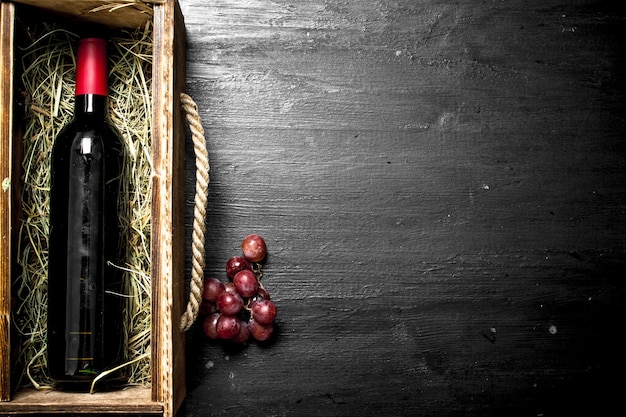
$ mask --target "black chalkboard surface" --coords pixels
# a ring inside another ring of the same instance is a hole
[[[626,123],[624,115],[625,14],[609,1],[557,0],[458,1],[410,0],[211,1],[180,0],[188,32],[187,92],[197,100],[207,136],[211,167],[206,246],[206,275],[225,279],[225,261],[239,252],[240,239],[253,231],[265,237],[269,253],[262,280],[278,307],[278,331],[270,344],[235,347],[207,340],[199,321],[187,334],[188,396],[179,416],[526,416],[615,415],[623,413],[620,378],[625,373],[621,339],[626,306]],[[194,181],[193,150],[189,144],[187,224],[191,235]]]

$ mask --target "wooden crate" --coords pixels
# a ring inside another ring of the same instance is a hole
[[[185,397],[184,336],[178,327],[184,304],[184,120],[181,114],[179,97],[185,86],[185,28],[183,18],[177,0],[147,0],[131,6],[92,12],[97,7],[114,3],[109,0],[18,0],[12,1],[0,0],[0,179],[4,183],[0,195],[0,415],[62,413],[147,414],[173,416]],[[13,242],[18,228],[15,212],[19,203],[19,144],[22,138],[14,116],[14,104],[16,92],[13,87],[15,50],[14,45],[15,25],[24,6],[18,2],[63,14],[65,18],[94,21],[117,29],[138,27],[149,19],[153,19],[153,81],[152,148],[153,165],[152,182],[151,254],[152,318],[151,388],[130,388],[122,391],[82,394],[24,389],[15,391],[10,385],[11,351],[11,274],[15,259]]]

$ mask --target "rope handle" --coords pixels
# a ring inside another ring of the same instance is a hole
[[[184,332],[188,330],[196,320],[202,298],[203,281],[205,262],[205,229],[206,209],[208,197],[209,175],[210,168],[204,130],[201,123],[197,105],[189,95],[181,92],[180,96],[182,108],[191,132],[195,155],[196,173],[196,181],[194,205],[194,215],[192,237],[192,265],[189,298],[186,309],[181,318],[180,325],[180,330]]]

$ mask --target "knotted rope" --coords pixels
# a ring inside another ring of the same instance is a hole
[[[199,115],[197,105],[189,95],[182,93],[180,95],[182,107],[191,132],[195,155],[196,171],[196,181],[194,214],[192,238],[192,263],[189,299],[186,310],[181,317],[180,330],[187,331],[192,325],[197,317],[202,299],[203,280],[205,263],[205,229],[206,207],[208,198],[209,174],[209,161],[204,132]]]

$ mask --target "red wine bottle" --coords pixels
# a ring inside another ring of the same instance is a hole
[[[49,258],[48,278],[48,369],[58,388],[79,391],[88,389],[96,376],[122,362],[126,351],[122,320],[123,305],[122,286],[122,275],[116,265],[122,264],[124,244],[120,221],[121,212],[120,195],[122,161],[124,149],[123,143],[108,119],[107,45],[105,39],[95,38],[80,39],[77,54],[74,118],[60,133],[53,144],[51,164]],[[116,384],[125,379],[120,372],[102,379]]]

